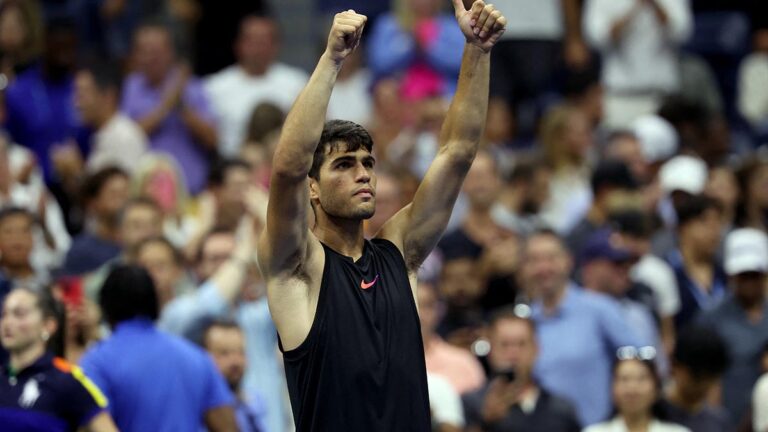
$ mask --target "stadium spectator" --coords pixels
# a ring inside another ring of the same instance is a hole
[[[521,431],[545,430],[552,432],[573,432],[581,430],[576,413],[572,405],[541,386],[533,376],[533,370],[539,351],[534,323],[517,311],[531,312],[524,304],[512,309],[501,309],[494,314],[489,323],[488,335],[490,350],[487,357],[490,369],[491,380],[480,389],[463,397],[468,432]]]
[[[251,393],[248,397],[242,392],[241,383],[247,366],[245,340],[243,332],[236,322],[223,320],[213,321],[204,328],[201,341],[203,347],[210,354],[236,398],[235,409],[239,432],[263,432],[267,430],[264,421],[266,407],[263,399],[256,394]]]
[[[203,216],[191,214],[189,193],[183,176],[175,160],[171,156],[160,153],[147,153],[142,158],[132,176],[131,193],[133,197],[144,197],[153,200],[161,210],[163,215],[162,227],[164,235],[177,247],[182,247],[186,246],[198,225],[199,219]],[[205,198],[200,198],[199,207],[204,208]]]
[[[39,6],[36,2],[9,1],[3,3],[0,7],[0,73],[5,76],[6,83],[13,81],[17,75],[23,72],[37,60],[42,50],[43,28]]]
[[[610,127],[627,127],[639,116],[655,112],[664,96],[675,92],[681,87],[678,65],[679,48],[688,38],[692,31],[692,13],[689,1],[669,0],[619,0],[590,0],[585,4],[584,19],[584,31],[588,42],[603,55],[603,80],[605,87],[605,124]]]
[[[562,235],[566,235],[588,211],[592,198],[589,182],[590,172],[588,165],[588,155],[593,145],[592,129],[586,116],[574,107],[561,105],[553,108],[543,117],[539,135],[539,139],[544,159],[552,171],[549,192],[549,198],[542,210],[542,217],[546,223]]]
[[[692,196],[679,203],[677,207],[677,247],[665,256],[666,261],[673,268],[677,284],[677,292],[680,303],[680,309],[675,315],[675,325],[678,331],[692,320],[699,311],[713,308],[726,294],[727,278],[716,256],[721,241],[722,229],[721,209],[717,201],[703,196]]]
[[[161,310],[174,299],[190,292],[195,288],[193,282],[185,269],[185,261],[180,251],[163,237],[148,237],[138,243],[132,252],[133,258],[137,264],[145,268],[151,275],[157,289],[159,306]]]
[[[111,165],[117,166],[129,173],[133,173],[140,158],[147,148],[147,139],[142,129],[128,117],[119,112],[121,81],[120,73],[115,66],[107,63],[96,63],[92,65],[80,68],[75,77],[75,105],[84,124],[93,129],[93,134],[86,166],[87,172],[94,172]]]
[[[644,285],[650,289],[652,296],[652,307],[654,318],[658,319],[659,329],[664,351],[658,355],[670,355],[674,346],[675,335],[674,316],[679,310],[680,302],[675,275],[671,266],[662,259],[651,252],[651,236],[653,232],[652,221],[648,214],[638,210],[631,210],[612,214],[610,219],[620,238],[620,243],[632,253],[638,260],[630,270],[630,278],[634,283]]]
[[[201,328],[207,318],[231,317],[240,325],[246,340],[246,356],[248,366],[243,384],[243,391],[246,395],[259,394],[263,396],[267,407],[265,420],[268,432],[279,432],[285,430],[287,422],[286,416],[287,408],[284,401],[285,383],[277,355],[277,334],[270,316],[260,274],[254,267],[253,244],[255,234],[248,224],[243,226],[238,233],[225,230],[215,230],[208,234],[201,244],[197,262],[197,275],[202,284],[197,289],[170,302],[162,312],[159,324],[161,329],[196,340],[200,337]]]
[[[140,267],[119,265],[110,272],[99,295],[99,304],[113,332],[111,336],[88,351],[81,361],[83,369],[102,390],[111,402],[109,409],[120,431],[175,430],[199,430],[204,424],[210,431],[232,431],[237,429],[233,408],[234,400],[225,382],[211,359],[203,350],[187,341],[158,331],[153,323],[159,313],[155,287],[148,273]]]
[[[713,309],[703,313],[699,320],[720,334],[729,353],[730,365],[723,376],[721,401],[735,425],[739,423],[748,410],[750,403],[751,390],[761,374],[760,358],[764,348],[768,343],[768,303],[766,303],[766,286],[768,271],[768,238],[763,231],[749,228],[735,230],[728,234],[725,244],[725,270],[728,275],[731,294],[721,303]]]
[[[440,96],[451,97],[454,93],[460,65],[463,40],[462,34],[452,15],[442,10],[441,2],[434,0],[419,0],[415,1],[393,0],[391,11],[382,14],[373,25],[369,35],[367,52],[369,65],[375,81],[393,77],[398,79],[400,92],[407,101],[418,101],[429,97]]]
[[[63,431],[87,430],[93,432],[109,432],[118,430],[106,409],[108,401],[104,395],[78,367],[55,355],[47,345],[62,331],[61,306],[46,292],[34,292],[25,288],[16,288],[3,301],[0,319],[0,338],[2,345],[10,354],[9,362],[0,369],[0,418],[4,428],[13,431],[30,430]]]
[[[5,92],[6,116],[4,124],[13,141],[32,150],[47,182],[51,184],[56,178],[54,172],[53,159],[61,147],[76,148],[74,141],[81,126],[73,103],[74,79],[78,41],[74,25],[70,20],[56,19],[46,23],[45,46],[42,61],[19,75]]]
[[[729,417],[724,410],[709,403],[709,397],[728,365],[728,355],[725,343],[717,333],[710,328],[693,325],[686,328],[678,335],[672,358],[672,383],[668,388],[660,407],[661,412],[668,420],[682,425],[695,432],[720,432],[728,430],[731,425]]]
[[[654,349],[650,347],[622,347],[617,354],[621,357],[615,364],[613,370],[613,383],[612,390],[615,407],[615,412],[610,420],[587,428],[584,432],[609,432],[619,430],[645,430],[651,432],[692,432],[685,427],[659,419],[658,404],[662,388],[662,384],[656,370],[655,364],[651,355]]]
[[[508,176],[504,180],[497,200],[491,210],[491,216],[498,225],[520,236],[527,236],[543,225],[539,214],[544,204],[548,200],[549,184],[551,173],[549,169],[539,158],[519,159]]]
[[[768,190],[765,185],[768,185],[768,161],[764,160],[760,157],[751,157],[744,162],[737,172],[737,177],[740,190],[740,198],[736,207],[735,223],[737,227],[749,227],[759,229],[765,232],[768,228],[768,219],[765,218],[768,213]]]
[[[203,189],[211,153],[216,153],[217,139],[215,125],[208,98],[200,82],[190,74],[189,68],[178,58],[170,30],[161,22],[148,22],[137,28],[134,40],[134,59],[136,70],[126,78],[122,93],[121,110],[137,122],[149,138],[151,149],[171,154],[179,163],[190,191],[196,194]]]
[[[71,249],[67,253],[62,270],[63,275],[81,275],[94,270],[120,254],[119,233],[120,214],[128,198],[129,188],[129,178],[127,173],[117,167],[107,167],[91,175],[85,179],[82,188],[82,200],[86,211],[87,225],[85,232],[74,238]]]
[[[36,224],[34,216],[23,208],[9,207],[0,210],[0,291],[9,291],[10,288],[23,287],[39,292],[44,291],[50,282],[50,275],[46,273],[44,269],[36,269],[32,267],[31,256],[34,243],[33,238],[33,231]]]
[[[552,231],[540,231],[529,237],[524,247],[520,276],[523,288],[532,301],[533,318],[537,325],[537,338],[541,350],[535,368],[535,375],[543,387],[565,398],[575,406],[582,426],[593,424],[608,416],[610,408],[610,382],[612,355],[607,355],[620,347],[629,345],[638,346],[640,341],[629,326],[619,306],[602,295],[585,291],[568,280],[573,268],[572,259],[560,237]],[[587,387],[591,389],[587,395],[583,390]]]
[[[493,3],[509,20],[508,29],[492,52],[491,95],[497,96],[506,103],[519,123],[520,133],[530,135],[534,132],[539,112],[545,105],[546,99],[557,93],[558,87],[555,83],[564,69],[579,71],[589,65],[591,55],[582,36],[581,3],[573,0],[501,0]]]
[[[510,232],[496,224],[492,217],[491,211],[500,193],[502,182],[496,163],[490,153],[480,152],[476,157],[469,171],[462,187],[462,191],[468,202],[468,208],[460,226],[456,229],[447,233],[438,244],[438,248],[447,255],[455,255],[459,253],[466,253],[479,256],[482,252],[496,243],[511,236]]]
[[[423,282],[419,286],[417,302],[425,351],[425,360],[428,373],[441,376],[449,382],[456,393],[463,394],[476,390],[485,383],[485,377],[482,367],[475,357],[468,351],[448,344],[436,333],[436,328],[444,311],[444,305],[439,298],[435,287]]]
[[[308,78],[307,74],[301,70],[278,61],[280,45],[277,23],[273,19],[266,16],[249,15],[241,19],[235,48],[237,63],[226,68],[206,78],[205,87],[218,120],[218,132],[220,139],[219,152],[226,157],[236,157],[246,137],[248,121],[255,107],[262,102],[272,102],[285,112],[290,108],[294,100],[306,83]]]
[[[465,424],[464,415],[460,397],[451,384],[441,376],[433,374],[427,373],[430,408],[434,430],[441,432],[457,432],[462,431]]]
[[[738,79],[738,96],[737,105],[741,114],[759,134],[765,135],[768,131],[768,92],[763,84],[768,76],[768,29],[760,28],[755,32],[753,52],[743,59],[740,68]]]
[[[576,224],[567,237],[567,243],[571,252],[577,255],[581,252],[589,238],[599,230],[607,227],[609,214],[618,211],[629,208],[641,208],[641,203],[637,181],[627,166],[622,162],[610,160],[604,160],[596,166],[592,172],[590,183],[593,198],[592,204],[584,218]]]

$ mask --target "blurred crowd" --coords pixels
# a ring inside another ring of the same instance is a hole
[[[434,425],[440,431],[768,431],[768,64],[768,9],[758,0],[498,0],[493,3],[509,20],[506,33],[492,52],[491,97],[482,146],[467,177],[446,234],[420,271],[418,297]],[[40,341],[90,379],[106,399],[112,420],[123,431],[170,430],[226,430],[225,411],[232,410],[240,430],[282,432],[293,428],[278,339],[271,320],[254,251],[264,224],[271,158],[286,112],[309,78],[307,71],[280,61],[286,29],[275,18],[280,1],[140,0],[0,0],[0,280],[2,363]],[[439,0],[306,0],[316,17],[319,51],[330,13],[349,8],[370,15],[362,47],[343,65],[327,116],[355,121],[371,131],[377,163],[377,210],[365,226],[368,238],[411,199],[437,150],[438,136],[458,75],[464,41],[447,2]],[[5,368],[2,377],[12,388],[23,373]],[[41,307],[50,296],[60,307]]]

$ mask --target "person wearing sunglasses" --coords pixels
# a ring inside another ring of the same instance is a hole
[[[650,346],[640,347],[626,346],[618,349],[616,362],[613,369],[612,391],[614,406],[613,414],[609,420],[586,428],[583,432],[691,432],[686,427],[660,420],[659,404],[661,391],[661,382],[655,367],[656,348]]]

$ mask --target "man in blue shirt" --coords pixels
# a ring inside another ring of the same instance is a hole
[[[4,125],[14,141],[34,152],[37,162],[43,170],[47,183],[54,179],[51,153],[55,145],[70,142],[76,138],[81,127],[73,102],[73,70],[75,66],[77,47],[76,30],[73,23],[65,20],[55,20],[47,24],[45,56],[39,66],[33,67],[18,76],[15,82],[10,85],[6,93],[7,118]]]
[[[722,379],[722,402],[734,424],[738,424],[747,413],[751,403],[751,390],[762,373],[760,359],[768,342],[768,306],[765,289],[768,278],[768,238],[762,230],[751,228],[743,228],[732,231],[727,237],[725,244],[725,269],[728,274],[731,293],[722,303],[700,316],[700,323],[715,329],[722,338],[728,350],[730,363]]]
[[[532,300],[533,318],[536,322],[540,353],[534,372],[541,385],[557,395],[564,397],[574,405],[582,425],[586,426],[606,419],[610,412],[610,396],[611,368],[618,348],[625,346],[641,346],[643,341],[637,338],[625,319],[617,302],[604,295],[585,291],[568,280],[572,270],[572,260],[561,238],[552,231],[540,231],[531,235],[525,244],[521,266],[521,277],[525,291]]]
[[[675,206],[678,222],[677,230],[678,238],[678,248],[669,252],[665,258],[674,271],[680,303],[680,309],[675,316],[675,326],[677,331],[681,330],[701,311],[711,309],[719,303],[726,294],[727,277],[717,259],[717,254],[720,244],[723,227],[721,206],[714,199],[703,196],[689,196]]]
[[[240,432],[266,432],[265,422],[266,408],[265,402],[261,395],[254,393],[246,394],[242,391],[241,386],[246,367],[245,338],[242,330],[235,321],[220,319],[212,321],[205,326],[202,336],[201,343],[204,349],[208,351],[236,397],[236,407],[235,412]]]
[[[234,400],[226,384],[210,357],[198,347],[182,339],[158,331],[153,324],[159,313],[155,287],[148,273],[140,267],[119,265],[111,271],[101,290],[99,302],[105,317],[114,332],[110,338],[89,350],[81,361],[83,368],[111,402],[110,411],[119,429],[124,432],[137,431],[197,431],[204,425],[211,431],[230,431],[237,430],[233,409]]]

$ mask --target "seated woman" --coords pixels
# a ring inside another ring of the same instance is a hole
[[[62,316],[61,308],[48,293],[40,294],[25,288],[15,288],[4,299],[0,321],[0,340],[4,349],[9,352],[9,361],[0,371],[0,422],[4,431],[44,431],[48,432],[85,430],[104,432],[118,431],[107,409],[107,400],[98,388],[85,376],[80,368],[54,355],[46,344],[53,340],[58,329],[63,326],[58,317]]]
[[[613,370],[613,386],[614,414],[610,420],[586,428],[583,432],[691,432],[687,428],[674,424],[662,421],[657,414],[658,402],[660,398],[661,384],[654,361],[656,350],[652,347],[623,347],[617,353],[618,359]]]

